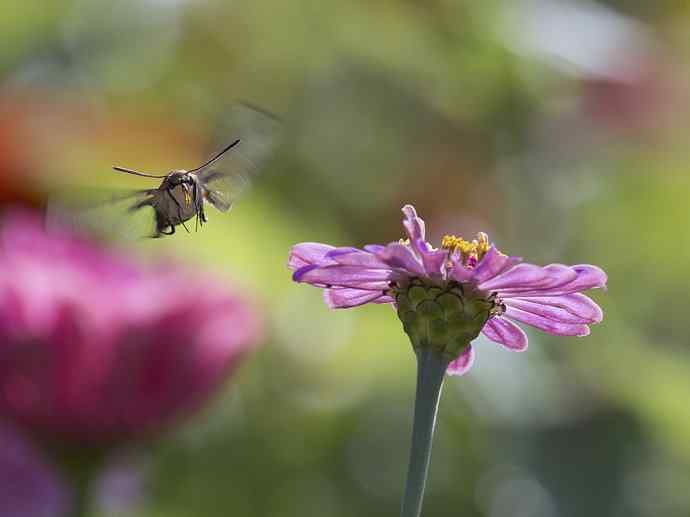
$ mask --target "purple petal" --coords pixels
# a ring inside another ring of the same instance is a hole
[[[326,254],[326,258],[332,258],[336,257],[340,255],[347,254],[355,252],[360,252],[359,248],[351,247],[337,247],[332,249]]]
[[[527,349],[528,345],[528,338],[524,331],[518,326],[512,322],[503,318],[495,317],[489,320],[482,329],[482,333],[488,338],[493,341],[500,344],[513,351],[523,351]]]
[[[603,318],[603,313],[601,309],[595,302],[585,295],[580,293],[574,293],[560,296],[554,296],[532,297],[528,298],[524,297],[516,298],[516,300],[522,300],[555,307],[559,307],[567,311],[571,314],[586,320],[587,323],[599,323]],[[508,304],[508,299],[503,300]]]
[[[571,267],[560,264],[550,264],[542,268],[547,274],[546,278],[541,282],[526,286],[502,289],[500,293],[504,296],[509,296],[513,295],[517,296],[522,292],[557,288],[567,284],[577,278],[577,272]]]
[[[534,265],[525,263],[521,263],[493,278],[478,285],[480,289],[491,291],[499,289],[507,289],[511,288],[537,286],[548,278],[548,272],[541,267]]]
[[[355,249],[355,251],[340,252],[335,254],[331,252],[327,254],[327,257],[337,264],[349,266],[355,266],[376,269],[391,269],[388,265],[371,253]]]
[[[474,276],[478,283],[484,282],[502,273],[511,267],[519,263],[522,259],[519,257],[512,257],[504,255],[498,251],[496,247],[492,245],[489,250],[484,256],[475,269]]]
[[[450,276],[458,282],[466,282],[474,278],[475,271],[464,266],[459,258],[454,256],[451,260],[453,265],[450,271]]]
[[[405,220],[404,218],[403,223],[411,242],[419,239],[425,240],[425,224],[423,220],[417,216],[415,208],[411,205],[405,205],[402,209],[403,214],[405,215]]]
[[[411,249],[407,246],[399,243],[391,243],[383,250],[375,255],[392,268],[403,269],[414,275],[423,276],[427,276],[423,265],[415,256]]]
[[[427,275],[430,276],[435,274],[439,275],[442,274],[445,263],[447,259],[448,253],[446,250],[440,250],[442,249],[435,250],[426,242],[420,239],[412,243],[419,253],[423,263]]]
[[[315,264],[323,261],[326,254],[335,247],[324,244],[307,242],[298,244],[292,247],[289,253],[288,266],[291,270],[295,271],[305,266]]]
[[[551,320],[557,322],[573,324],[587,324],[592,323],[594,321],[577,316],[562,308],[545,304],[538,303],[531,301],[522,299],[504,298],[503,300],[506,306],[513,307]]]
[[[371,302],[376,302],[379,298],[386,297],[382,291],[376,291],[345,288],[333,288],[324,290],[324,301],[331,309],[348,308],[359,306]]]
[[[577,265],[570,268],[577,273],[577,277],[572,281],[560,286],[545,289],[539,288],[513,293],[522,297],[558,296],[580,292],[593,288],[605,288],[607,280],[607,276],[604,271],[595,266],[589,265]]]
[[[521,310],[513,307],[507,307],[505,314],[506,317],[525,323],[539,329],[555,335],[572,336],[584,336],[590,333],[589,327],[585,324],[574,324],[557,322],[547,318],[527,312]]]
[[[385,249],[385,245],[375,244],[368,244],[363,247],[364,250],[375,254]]]
[[[465,351],[456,359],[450,363],[447,369],[446,373],[449,375],[460,376],[467,372],[471,367],[473,363],[475,358],[475,354],[472,345],[469,345]]]
[[[389,281],[393,274],[391,270],[373,269],[351,266],[334,266],[320,267],[316,265],[304,266],[293,274],[293,280],[297,282],[303,282],[313,284],[319,286],[329,286],[350,287],[360,289],[383,291],[389,289]]]

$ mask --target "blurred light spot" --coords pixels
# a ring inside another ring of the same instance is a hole
[[[507,351],[482,336],[476,340],[477,359],[467,383],[455,384],[449,382],[448,389],[457,389],[478,414],[490,421],[528,428],[552,426],[579,419],[588,414],[590,409],[586,392],[574,388],[575,381],[569,379],[567,367],[558,364],[540,353],[538,337],[530,333],[530,352],[529,357]]]
[[[100,511],[107,516],[128,515],[142,502],[145,478],[142,465],[138,461],[134,461],[130,458],[118,458],[107,467],[101,476],[95,489]]]
[[[554,517],[558,515],[553,497],[529,472],[511,465],[503,465],[493,469],[481,478],[477,485],[476,496],[479,504],[488,517]]]
[[[579,76],[621,79],[630,72],[629,67],[632,58],[643,54],[650,45],[649,38],[643,24],[596,3],[583,0],[577,2],[558,0],[526,0],[514,3],[504,35],[507,46],[521,53],[544,59],[564,72]]]

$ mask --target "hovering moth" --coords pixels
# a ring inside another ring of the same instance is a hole
[[[204,206],[207,202],[222,212],[228,212],[232,206],[236,189],[228,188],[232,183],[249,181],[241,175],[241,171],[224,171],[214,166],[218,162],[237,145],[241,144],[241,140],[237,139],[202,165],[190,170],[181,169],[172,171],[164,175],[154,175],[118,166],[113,167],[114,171],[163,180],[158,188],[144,190],[136,193],[144,199],[139,199],[128,208],[130,212],[147,207],[153,207],[155,219],[155,237],[174,234],[176,226],[181,225],[189,232],[185,223],[196,216],[197,227],[208,222]]]
[[[208,222],[207,210],[209,206],[223,213],[228,212],[236,201],[248,190],[252,180],[270,156],[280,125],[271,115],[245,105],[236,105],[228,115],[228,130],[222,133],[233,135],[231,142],[202,164],[194,168],[173,170],[165,174],[155,174],[118,166],[112,167],[117,172],[161,181],[157,187],[116,192],[98,187],[78,186],[66,188],[56,194],[48,207],[48,218],[89,232],[117,237],[148,236],[157,238],[175,233],[179,225],[189,232],[192,219],[197,230]]]

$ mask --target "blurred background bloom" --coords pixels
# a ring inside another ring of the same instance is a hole
[[[224,517],[232,507],[233,515],[307,517],[397,514],[404,466],[399,460],[408,448],[415,365],[401,327],[385,305],[333,314],[316,291],[291,283],[285,273],[285,249],[306,240],[356,246],[403,237],[396,213],[405,202],[413,202],[428,224],[430,242],[440,242],[443,230],[466,236],[484,230],[504,249],[535,262],[596,263],[609,274],[610,293],[592,296],[607,315],[587,339],[559,338],[528,330],[530,354],[520,357],[480,342],[483,353],[468,376],[447,385],[440,413],[424,517],[446,517],[450,508],[462,508],[464,517],[689,516],[690,416],[689,292],[690,258],[688,143],[689,5],[681,1],[579,0],[292,1],[64,0],[43,3],[5,0],[0,18],[0,133],[0,203],[38,206],[55,186],[78,183],[125,189],[154,187],[148,180],[110,173],[114,163],[159,172],[196,165],[225,145],[228,106],[238,98],[278,114],[284,121],[284,143],[247,196],[228,216],[212,213],[202,232],[128,244],[127,251],[155,262],[166,256],[212,274],[219,285],[229,280],[257,298],[267,314],[268,340],[203,410],[150,446],[149,494],[142,517]]]
[[[5,269],[0,281],[0,391],[0,414],[39,434],[79,442],[109,443],[148,434],[200,404],[228,373],[235,369],[241,357],[256,344],[260,336],[259,316],[241,296],[228,293],[207,275],[165,265],[141,267],[126,259],[111,255],[59,230],[47,234],[38,215],[11,213],[5,217],[0,232],[0,259]]]

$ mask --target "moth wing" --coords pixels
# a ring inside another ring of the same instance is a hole
[[[128,240],[153,236],[155,227],[154,209],[152,205],[159,193],[157,189],[137,190],[114,190],[86,187],[71,187],[52,194],[49,198],[46,213],[46,226],[68,227],[78,232],[105,239]]]
[[[238,144],[231,148],[217,160],[195,172],[204,188],[204,196],[207,201],[223,213],[229,211],[235,201],[242,197],[250,187],[253,179],[263,169],[273,152],[280,130],[280,122],[270,114],[246,105],[241,104],[234,107],[228,117],[230,128],[224,129],[223,133],[229,136],[228,142],[239,140]]]

